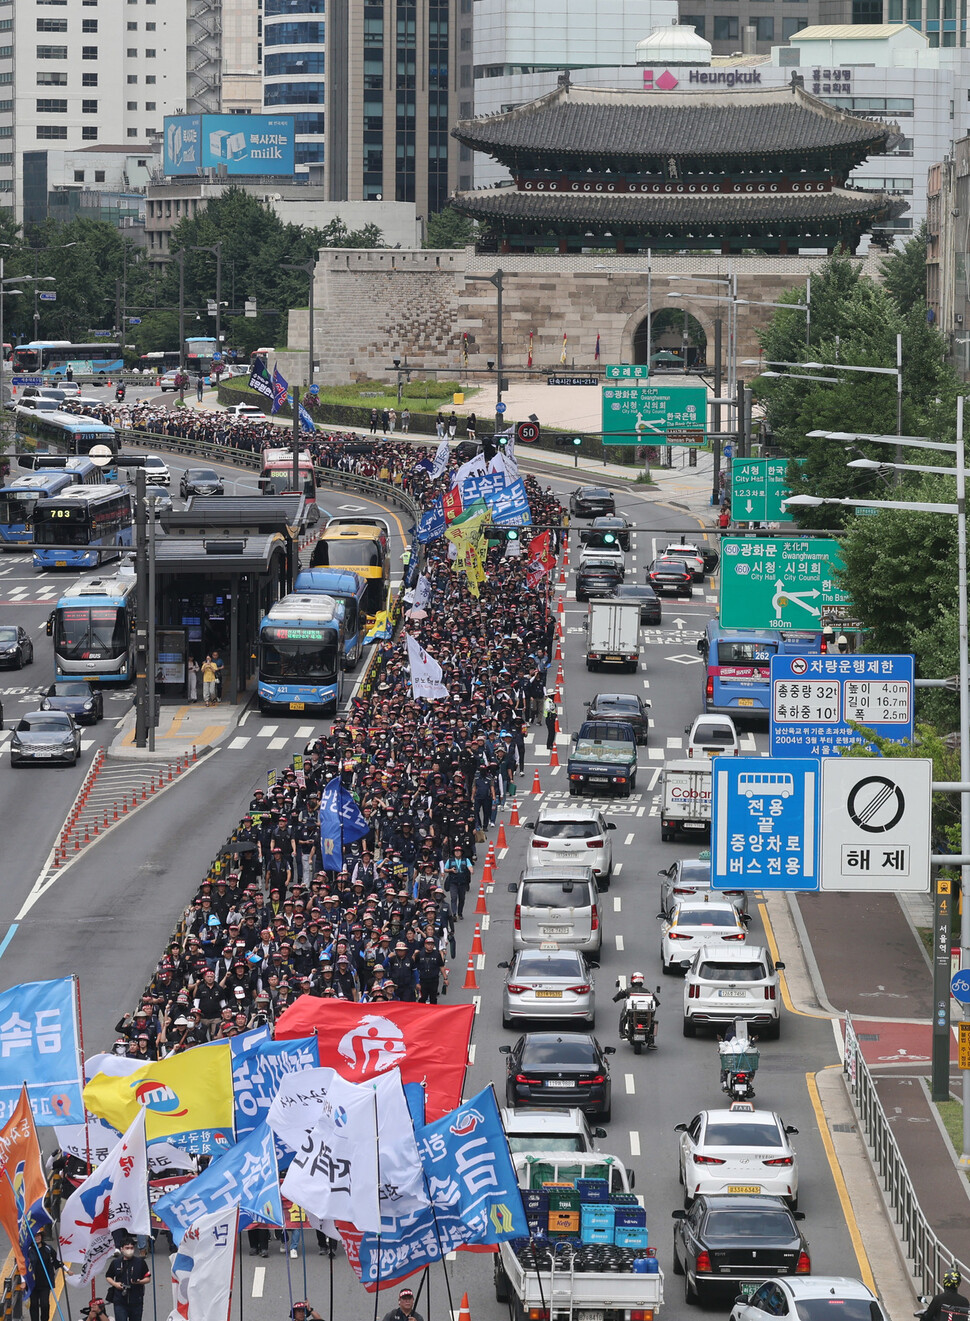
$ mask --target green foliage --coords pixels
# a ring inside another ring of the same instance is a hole
[[[921,307],[925,314],[926,292],[926,256],[928,240],[928,233],[925,220],[909,241],[901,248],[894,249],[881,265],[881,273],[885,285],[901,311],[905,312],[912,308]]]
[[[461,248],[474,242],[475,230],[473,222],[468,218],[458,213],[452,206],[448,205],[439,212],[430,215],[427,220],[424,248],[434,249]]]

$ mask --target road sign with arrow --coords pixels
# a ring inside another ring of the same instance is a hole
[[[839,585],[836,575],[844,566],[837,541],[829,538],[777,538],[723,539],[722,544],[719,583],[719,622],[723,628],[759,628],[783,631],[819,631],[823,627],[822,618],[835,607],[847,604],[850,597]]]
[[[794,521],[793,513],[782,507],[782,501],[791,494],[788,478],[789,462],[804,463],[804,460],[749,458],[734,458],[731,465],[731,502],[732,514],[737,522],[754,522],[759,523],[780,522],[789,523]]]

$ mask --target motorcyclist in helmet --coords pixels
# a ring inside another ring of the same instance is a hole
[[[613,998],[614,1002],[626,1001],[630,996],[643,995],[649,995],[653,997],[655,1004],[659,1007],[660,1002],[657,993],[649,991],[646,987],[643,972],[636,971],[631,974],[628,987],[617,991]],[[654,1045],[656,1026],[655,1022],[651,1020],[647,1040],[648,1049]],[[624,1019],[627,1011],[625,1007],[621,1019],[621,1035],[625,1035],[625,1028]]]
[[[959,1292],[961,1277],[959,1270],[951,1270],[944,1274],[942,1281],[942,1291],[933,1297],[926,1309],[921,1313],[922,1321],[947,1321],[955,1313],[966,1317],[970,1308],[970,1300]]]
[[[126,387],[123,383],[119,383],[116,387],[115,394],[116,401],[120,403],[124,401],[126,396]]]

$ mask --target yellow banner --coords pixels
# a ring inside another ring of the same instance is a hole
[[[148,1141],[201,1130],[224,1130],[230,1142],[233,1129],[233,1094],[230,1043],[219,1042],[192,1048],[178,1055],[149,1064],[130,1075],[118,1078],[99,1073],[85,1087],[83,1095],[87,1109],[125,1133],[141,1106],[146,1110],[146,1137]]]

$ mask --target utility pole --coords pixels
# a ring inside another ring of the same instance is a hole
[[[503,411],[499,406],[502,402],[503,380],[503,285],[504,273],[501,268],[496,271],[494,275],[486,278],[497,289],[497,302],[496,306],[497,324],[496,365],[497,372],[496,383],[496,396],[495,429],[496,433],[504,429]]]
[[[149,723],[154,714],[148,712],[148,695],[147,672],[149,646],[148,641],[149,628],[155,623],[148,620],[148,588],[149,584],[146,515],[146,476],[144,467],[137,467],[135,475],[135,503],[134,520],[135,542],[135,567],[137,588],[136,635],[136,691],[135,704],[136,718],[135,741],[138,748],[147,748]]]
[[[181,249],[171,255],[177,259],[179,266],[179,300],[178,305],[179,327],[179,361],[180,371],[184,372],[185,368],[185,293],[184,274],[185,250]]]
[[[311,387],[314,383],[314,288],[316,263],[312,260],[304,263],[283,263],[280,268],[305,272],[309,278],[308,319],[308,362],[307,385]]]
[[[712,418],[715,437],[713,444],[713,476],[712,505],[716,507],[719,505],[720,490],[719,479],[721,460],[721,403],[715,401]],[[719,316],[714,319],[714,377],[715,399],[720,401],[722,392],[722,322]]]
[[[301,439],[299,409],[300,393],[299,387],[294,386],[292,390],[293,400],[293,425],[291,442],[292,450],[292,487],[295,492],[301,492],[301,484],[299,462],[301,447]]]

